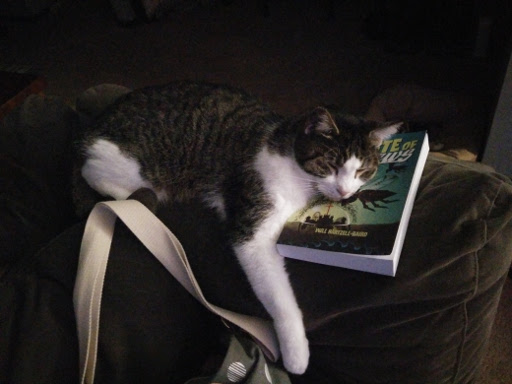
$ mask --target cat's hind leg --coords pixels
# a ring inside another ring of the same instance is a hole
[[[121,152],[119,146],[105,139],[98,139],[91,145],[87,147],[85,152],[86,160],[81,170],[81,174],[88,184],[92,188],[104,196],[109,196],[118,200],[126,199],[130,195],[137,190],[141,188],[148,188],[153,189],[150,183],[141,176],[140,171],[141,168],[139,163],[135,158],[128,156]]]

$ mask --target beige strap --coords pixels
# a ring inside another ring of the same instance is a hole
[[[99,202],[89,216],[85,229],[80,252],[80,256],[74,292],[74,303],[77,322],[80,358],[80,373],[81,383],[93,383],[96,363],[102,290],[113,233],[116,216],[120,218],[124,223],[139,239],[146,247],[183,286],[192,295],[211,311],[252,335],[270,360],[275,361],[279,358],[279,349],[276,335],[271,323],[262,319],[240,314],[215,306],[206,300],[193,274],[182,246],[176,237],[155,215],[142,204],[135,200]]]

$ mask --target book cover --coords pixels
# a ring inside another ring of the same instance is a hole
[[[376,175],[350,198],[338,202],[320,201],[312,202],[291,217],[285,225],[277,243],[279,253],[286,257],[324,264],[381,274],[395,276],[398,263],[416,193],[429,150],[427,132],[397,133],[381,145],[380,152],[380,164]]]

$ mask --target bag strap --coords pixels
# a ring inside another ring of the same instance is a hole
[[[98,340],[101,300],[104,280],[113,234],[116,217],[120,218],[145,246],[184,287],[193,296],[212,312],[249,333],[260,346],[267,357],[274,362],[279,358],[279,349],[276,335],[272,324],[268,321],[258,318],[241,314],[224,309],[209,303],[204,296],[194,276],[182,245],[174,235],[151,211],[138,201],[134,200],[99,202],[91,212],[87,221],[82,241],[77,274],[74,291],[74,304],[78,330],[80,363],[80,373],[81,383],[94,383]]]

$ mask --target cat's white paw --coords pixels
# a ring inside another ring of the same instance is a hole
[[[309,361],[309,345],[302,322],[293,325],[288,321],[280,324],[276,324],[276,329],[278,336],[283,363],[287,371],[293,374],[302,374],[306,371]]]
[[[293,374],[303,374],[306,370],[308,366],[310,353],[309,352],[309,347],[307,338],[304,337],[300,342],[294,343],[294,345],[282,349],[283,358],[283,362],[285,367],[287,371]]]

